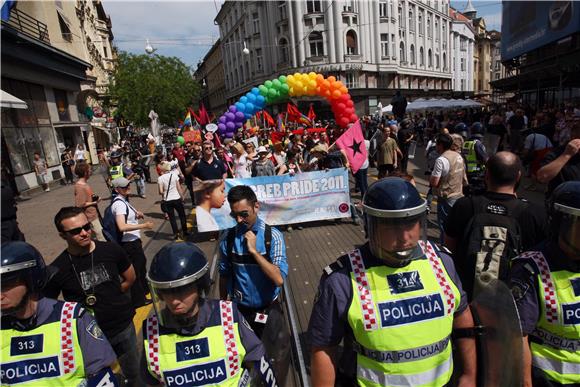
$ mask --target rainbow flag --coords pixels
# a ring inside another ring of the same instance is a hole
[[[192,124],[191,115],[189,111],[188,112],[185,118],[184,122],[184,126],[192,126]]]
[[[281,113],[279,115],[278,113],[277,131],[280,132],[285,132],[286,129],[283,121]]]

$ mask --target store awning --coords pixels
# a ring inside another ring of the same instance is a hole
[[[3,108],[26,109],[28,108],[27,103],[12,95],[2,90],[0,90],[0,97],[1,107]]]

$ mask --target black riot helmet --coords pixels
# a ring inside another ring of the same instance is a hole
[[[36,248],[25,242],[15,241],[2,244],[1,249],[1,263],[0,267],[1,281],[4,286],[18,280],[22,280],[26,284],[27,290],[26,296],[22,299],[19,306],[8,311],[3,309],[2,314],[13,314],[25,306],[30,295],[39,293],[46,283],[47,279],[47,272],[45,263],[43,258]]]
[[[182,328],[192,325],[196,319],[195,312],[197,305],[209,290],[210,284],[209,265],[205,255],[201,249],[191,242],[173,242],[163,247],[154,257],[147,275],[147,279],[153,299],[154,305],[160,324],[167,327]],[[172,298],[182,298],[197,292],[196,302],[189,309],[178,314],[170,312],[171,308],[167,305]]]
[[[548,202],[548,209],[550,221],[550,231],[552,240],[563,242],[570,251],[574,252],[576,258],[580,258],[580,181],[569,181],[561,184],[554,190]]]
[[[413,185],[404,179],[396,177],[389,177],[378,181],[370,186],[363,199],[363,209],[365,216],[370,248],[372,252],[377,258],[384,259],[394,262],[404,263],[422,256],[423,252],[418,243],[419,239],[425,239],[425,222],[427,214],[427,205]]]

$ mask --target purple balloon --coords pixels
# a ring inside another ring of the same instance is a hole
[[[225,137],[228,138],[232,138],[234,137],[234,133],[233,132],[229,132],[225,134]]]
[[[237,128],[241,128],[243,126],[243,122],[235,122],[235,127]]]
[[[222,115],[219,119],[219,121],[218,119],[219,123],[225,124],[227,120],[226,119],[225,115]]]
[[[229,108],[229,112],[234,113],[238,110],[237,109],[235,105],[230,105]]]
[[[235,115],[236,114],[229,112],[225,114],[226,118],[226,122],[233,122],[235,119]]]
[[[245,118],[245,114],[243,112],[239,112],[239,111],[235,113],[235,121],[240,121],[240,122],[244,120]]]
[[[230,122],[232,121],[226,123],[226,125],[227,129],[231,130],[235,129],[235,125],[234,122]]]
[[[221,123],[218,124],[218,130],[221,132],[225,132],[226,130],[226,125],[227,124],[219,122]]]

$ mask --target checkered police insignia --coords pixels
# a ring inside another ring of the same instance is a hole
[[[420,246],[426,256],[435,276],[440,287],[443,292],[444,297],[446,305],[446,313],[451,315],[454,311],[455,307],[455,296],[445,274],[445,270],[441,261],[435,252],[433,247],[430,242],[424,243],[423,241],[419,241]]]
[[[228,301],[220,301],[220,311],[222,330],[223,333],[226,351],[226,360],[228,371],[228,376],[231,377],[235,376],[240,370],[240,362],[235,335],[234,326],[234,320],[232,303]]]
[[[73,373],[75,369],[75,363],[73,327],[74,321],[73,317],[75,308],[77,304],[73,302],[65,302],[62,308],[60,321],[61,325],[61,350],[62,368],[63,374]]]
[[[550,323],[558,323],[558,303],[555,288],[548,264],[543,254],[538,251],[529,251],[520,255],[519,258],[530,258],[534,260],[539,270],[540,278],[544,294],[545,314],[546,321]]]
[[[377,318],[371,291],[370,292],[369,284],[362,258],[360,254],[360,250],[356,249],[348,253],[348,255],[351,265],[352,270],[357,286],[356,286],[359,298],[363,320],[365,330],[369,331],[378,329]]]
[[[146,328],[147,326],[147,339],[148,343],[147,352],[147,358],[149,365],[150,370],[154,372],[158,379],[161,380],[162,376],[161,377],[159,358],[159,326],[157,318],[154,314],[147,319]]]

